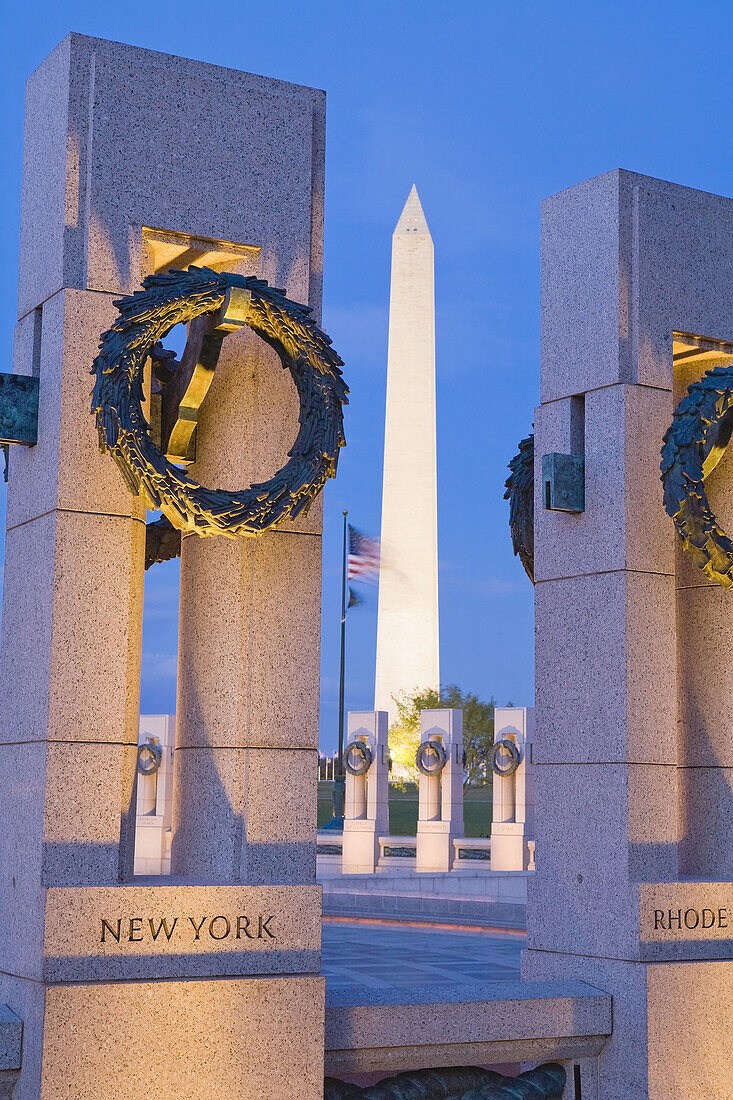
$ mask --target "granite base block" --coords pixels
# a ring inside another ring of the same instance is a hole
[[[3,944],[3,969],[7,973],[39,982],[121,980],[169,977],[210,977],[270,973],[317,973],[320,968],[321,909],[320,886],[196,886],[168,880],[138,878],[124,885],[39,888],[27,901],[40,916],[41,928],[30,925],[18,900],[14,899]],[[22,936],[30,927],[32,938]]]
[[[733,883],[726,881],[713,882],[688,881],[667,883],[643,883],[638,886],[639,927],[641,944],[640,953],[642,959],[662,961],[733,958]]]
[[[724,1098],[733,1078],[733,1047],[730,1042],[730,1021],[733,1010],[733,960],[643,963],[528,950],[522,956],[522,977],[527,982],[556,980],[571,973],[575,980],[587,982],[613,996],[613,1032],[598,1058],[600,1089],[599,1100],[708,1100],[711,1096]]]
[[[242,1100],[266,1097],[270,1100],[321,1100],[323,1091],[324,979],[317,976],[265,978],[46,985],[43,1016],[26,1029],[25,1049],[43,1049],[43,1060],[26,1057],[14,1100],[168,1100],[210,1100],[214,1096]]]

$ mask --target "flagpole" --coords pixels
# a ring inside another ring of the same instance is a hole
[[[345,659],[346,611],[347,565],[347,545],[348,541],[347,522],[348,510],[343,510],[343,532],[341,600],[340,668],[339,695],[338,740],[338,772],[334,780],[333,797],[333,819],[343,819],[345,807],[345,782],[343,762],[344,736]]]

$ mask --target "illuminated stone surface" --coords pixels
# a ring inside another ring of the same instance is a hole
[[[317,1033],[323,1047],[324,979],[300,976],[240,980],[222,979],[215,981],[60,984],[48,988],[44,1010],[45,1024],[44,1075],[63,1082],[64,1093],[75,1100],[144,1100],[170,1100],[171,1096],[210,1100],[214,1097],[321,1097],[323,1090],[323,1050],[315,1051],[310,1036]],[[105,1051],[94,1066],[83,1054],[89,1050]],[[144,1052],[154,1036],[155,1050],[154,1066]],[[79,1019],[86,1021],[81,1042],[78,1027]],[[124,1042],[125,1028],[133,1034]]]
[[[526,982],[504,981],[451,984],[438,981],[410,987],[327,988],[326,1067],[331,1074],[377,1071],[397,1072],[417,1066],[482,1065],[500,1062],[587,1059],[599,1053],[612,1026],[611,998],[581,982]]]

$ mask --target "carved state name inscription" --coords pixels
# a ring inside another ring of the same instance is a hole
[[[109,919],[101,918],[100,943],[137,943],[161,941],[166,942],[177,940],[188,943],[234,940],[278,940],[273,925],[276,919],[274,914],[251,917],[244,915],[228,916],[219,914],[212,916],[195,916],[151,917],[135,916]]]
[[[718,908],[654,909],[654,930],[660,930],[669,931],[727,929],[733,916],[730,910],[725,907]]]

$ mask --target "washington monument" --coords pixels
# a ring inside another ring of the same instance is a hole
[[[413,185],[393,234],[390,299],[387,383],[375,693],[375,709],[389,711],[391,723],[395,716],[395,694],[439,686],[438,579],[437,566],[437,507],[433,243],[416,189]]]

